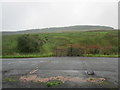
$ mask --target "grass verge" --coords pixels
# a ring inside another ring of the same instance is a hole
[[[4,56],[0,56],[0,58],[36,58],[49,57],[55,57],[51,54],[47,55],[14,55]],[[116,55],[103,55],[95,54],[97,55],[89,54],[85,54],[80,57],[112,57],[116,58],[120,57],[120,56]]]

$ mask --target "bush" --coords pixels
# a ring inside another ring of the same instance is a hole
[[[93,48],[89,50],[90,54],[99,54],[99,49]]]
[[[82,56],[84,54],[84,50],[80,48],[70,47],[67,49],[67,56]]]
[[[19,51],[23,53],[27,53],[40,52],[40,48],[41,48],[44,42],[43,40],[39,39],[39,36],[37,35],[30,35],[26,34],[21,36],[18,38],[18,45],[17,46]]]

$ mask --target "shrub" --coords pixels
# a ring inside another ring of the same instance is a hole
[[[39,52],[41,47],[42,47],[42,46],[44,42],[44,41],[39,38],[39,36],[35,35],[30,35],[26,34],[21,36],[18,38],[18,45],[17,46],[19,51],[23,53],[28,53]]]
[[[89,50],[90,54],[99,54],[99,49],[93,48]]]
[[[82,56],[84,54],[84,50],[81,48],[69,47],[67,50],[67,56]]]

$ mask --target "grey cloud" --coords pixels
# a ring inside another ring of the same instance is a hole
[[[116,2],[88,2],[90,3],[84,2],[46,2],[32,3],[26,2],[28,3],[23,2],[25,3],[3,3],[2,6],[2,29],[5,30],[21,30],[35,28],[42,28],[54,26],[58,26],[75,25],[100,25],[111,26],[115,28],[119,28],[117,26],[117,21],[118,19],[117,14],[118,16],[117,7],[118,9],[117,4]]]

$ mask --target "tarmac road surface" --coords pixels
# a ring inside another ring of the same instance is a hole
[[[99,87],[97,88],[102,87],[109,88],[111,85],[111,88],[116,88],[118,84],[118,58],[112,58],[94,57],[49,57],[45,58],[22,58],[6,59],[2,59],[2,69],[3,81],[4,79],[4,78],[12,76],[17,76],[19,77],[24,75],[33,74],[42,77],[42,78],[59,76],[68,77],[66,76],[73,77],[78,77],[82,78],[97,77],[104,78],[108,81],[106,82],[112,83],[109,85],[94,85],[90,83],[74,82],[66,81],[63,85],[59,86],[60,88],[63,87],[67,88],[68,87],[76,87],[80,88],[89,87],[87,88],[91,87],[94,88]],[[23,88],[21,87],[28,88],[29,86],[29,88],[33,87],[36,88],[45,87],[43,86],[35,85],[28,83],[26,85],[22,85],[20,82],[16,83],[7,82],[3,82],[3,88],[10,88],[10,87],[14,88],[18,87]],[[85,71],[87,71],[90,70],[94,71],[95,75],[91,76],[86,74]]]

